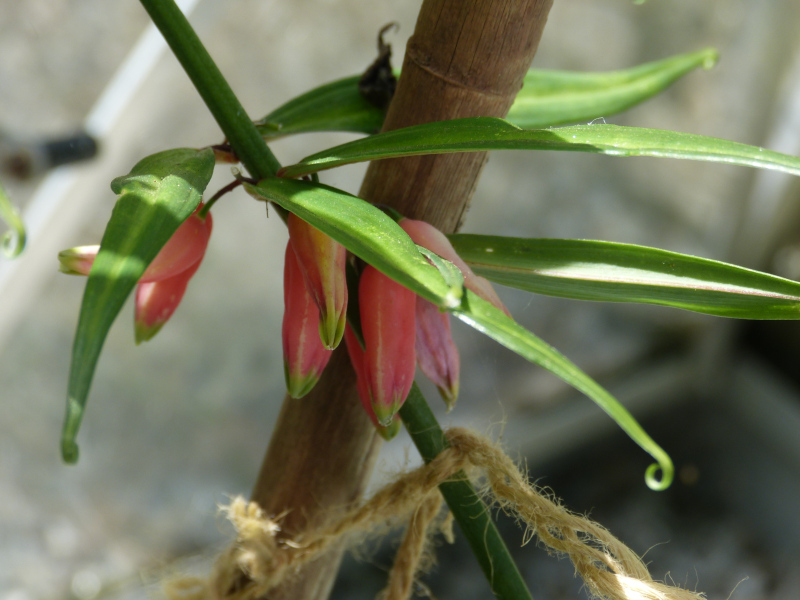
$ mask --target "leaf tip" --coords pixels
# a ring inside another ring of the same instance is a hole
[[[1,241],[4,255],[8,258],[12,259],[18,257],[24,250],[26,243],[26,237],[24,229],[22,229],[15,231],[9,231],[4,234]]]
[[[69,396],[67,406],[67,413],[65,419],[61,441],[61,455],[65,463],[70,464],[77,464],[79,453],[79,449],[75,439],[82,419],[83,407],[81,403],[74,398]]]
[[[70,464],[76,464],[79,456],[79,449],[77,444],[72,440],[63,439],[61,445],[62,458],[65,463]]]
[[[674,468],[671,460],[667,457],[661,457],[659,463],[653,463],[647,469],[645,475],[645,481],[647,486],[654,491],[666,491],[671,485],[674,478]],[[661,471],[661,476],[658,478],[658,471]]]
[[[708,70],[714,67],[718,61],[719,57],[719,53],[717,49],[712,47],[701,50],[702,63],[701,64],[703,69]]]

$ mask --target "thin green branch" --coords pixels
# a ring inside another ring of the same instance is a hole
[[[533,600],[531,595],[516,565],[500,535],[483,501],[479,498],[465,474],[461,472],[451,480],[441,484],[439,488],[455,519],[458,523],[479,563],[497,600]],[[416,383],[399,413],[415,445],[427,464],[448,446],[443,432]]]
[[[236,155],[251,175],[258,179],[274,176],[281,166],[268,147],[186,18],[173,0],[139,0],[146,10],[174,53],[222,130]]]

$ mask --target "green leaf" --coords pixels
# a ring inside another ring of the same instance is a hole
[[[533,128],[586,121],[618,113],[653,96],[687,73],[699,66],[709,68],[716,62],[717,54],[713,48],[679,55],[627,69],[603,73],[577,72],[532,69],[524,79],[523,86],[508,113],[507,120],[520,127]],[[358,91],[359,75],[336,81],[316,88],[286,103],[256,123],[259,132],[268,140],[293,134],[324,131],[339,131],[368,134],[373,134],[380,130],[386,113],[367,102]]]
[[[354,76],[327,84],[314,89],[288,102],[254,124],[264,138],[272,139],[294,134],[325,131],[337,131],[372,134],[380,130],[386,113],[365,100],[358,91],[359,76]]]
[[[683,54],[619,71],[599,73],[541,70],[532,70],[525,76],[523,87],[505,119],[516,125],[527,129],[582,122],[619,113],[659,93],[679,78],[698,67],[711,68],[719,57],[715,49],[707,48],[696,52]]]
[[[73,349],[68,388],[67,408],[61,443],[63,460],[72,464],[78,460],[78,449],[75,439],[81,422],[96,365],[108,331],[128,296],[147,267],[181,224],[196,208],[213,172],[214,160],[213,150],[174,149],[147,157],[138,163],[127,176],[116,178],[111,185],[113,191],[120,195],[103,236],[100,249],[89,275],[83,298]]]
[[[502,312],[467,289],[461,306],[452,311],[456,317],[526,359],[543,367],[591,399],[603,410],[645,451],[658,462],[647,469],[646,482],[651,489],[660,490],[668,488],[674,476],[673,464],[667,453],[651,439],[626,408],[602,387],[556,350],[508,317]],[[656,472],[661,469],[661,478],[656,478]]]
[[[529,239],[480,235],[456,234],[449,237],[458,254],[479,274],[497,283],[537,293],[583,300],[648,303],[674,307],[717,316],[753,319],[800,319],[800,283],[764,273],[725,263],[643,246],[597,241],[554,239]]]
[[[296,177],[352,163],[415,155],[498,150],[540,150],[585,152],[617,156],[645,156],[699,160],[770,169],[800,176],[800,158],[744,144],[693,134],[641,128],[601,124],[571,126],[552,129],[523,130],[502,119],[486,117],[478,117],[430,123],[386,132],[340,145],[307,157],[299,163],[282,168],[278,175],[285,177]]]
[[[9,258],[14,258],[20,255],[24,249],[26,242],[26,233],[24,225],[18,212],[8,197],[4,188],[0,184],[0,220],[5,221],[11,229],[0,238],[3,248],[4,254]]]
[[[394,220],[379,209],[360,199],[335,188],[310,182],[268,177],[255,185],[245,183],[245,189],[254,196],[274,202],[322,231],[343,245],[351,252],[391,278],[439,306],[452,307],[459,303],[461,287],[449,287],[437,269],[426,260],[413,242]]]

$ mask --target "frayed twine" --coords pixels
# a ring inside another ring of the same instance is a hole
[[[424,563],[429,539],[443,525],[435,526],[442,500],[436,486],[463,470],[472,476],[483,476],[486,480],[485,498],[526,524],[525,543],[535,536],[552,553],[569,557],[593,596],[611,600],[702,600],[704,595],[653,581],[640,558],[602,526],[585,517],[574,514],[529,484],[526,477],[498,445],[466,429],[454,428],[445,432],[450,446],[431,462],[401,476],[380,490],[366,502],[345,512],[321,528],[305,532],[293,539],[281,538],[279,522],[267,517],[258,506],[239,497],[223,509],[237,530],[237,541],[220,556],[209,579],[187,578],[169,582],[165,591],[170,600],[255,600],[292,576],[304,564],[316,558],[342,539],[374,530],[404,519],[408,524],[381,600],[405,600],[410,597],[415,579]]]

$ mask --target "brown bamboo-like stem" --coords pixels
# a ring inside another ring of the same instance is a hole
[[[425,122],[472,116],[505,116],[533,59],[552,0],[424,0],[412,39],[408,43],[402,74],[384,126],[387,130]],[[346,352],[338,349],[314,390],[300,401],[286,398],[251,497],[270,514],[285,514],[281,529],[291,537],[322,519],[329,512],[358,500],[369,478],[380,445],[374,429],[360,406]],[[371,163],[359,196],[373,202],[386,204],[411,217],[426,220],[445,231],[455,231],[461,223],[487,154],[481,153],[402,158]],[[303,569],[294,580],[269,594],[270,599],[316,600],[328,597],[342,553],[333,552]]]

